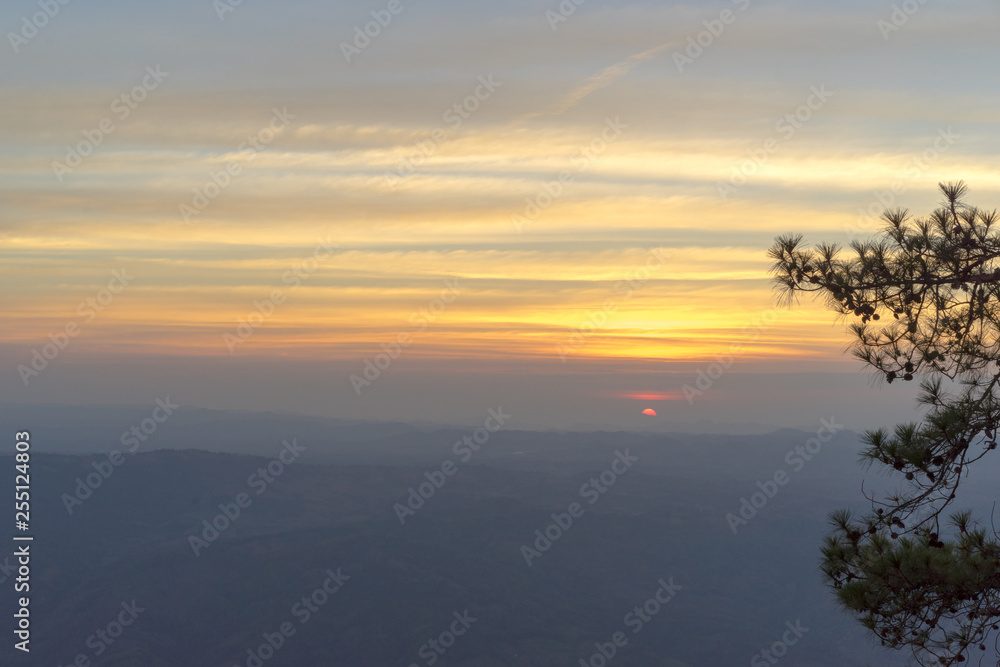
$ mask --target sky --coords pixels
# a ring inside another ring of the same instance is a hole
[[[770,2],[571,2],[216,0],[153,2],[11,0],[0,7],[0,172],[0,250],[5,322],[0,331],[0,401],[15,404],[151,404],[165,396],[189,406],[409,421],[478,423],[492,406],[510,408],[519,426],[537,428],[713,429],[816,425],[833,414],[857,430],[912,417],[914,386],[881,387],[847,355],[846,322],[808,297],[793,309],[779,307],[768,276],[767,248],[778,233],[801,232],[809,241],[846,243],[875,233],[880,210],[899,205],[926,216],[938,202],[937,182],[965,179],[972,203],[991,209],[1000,199],[1000,82],[996,3]]]

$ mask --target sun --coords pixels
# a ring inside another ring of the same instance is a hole
[[[656,416],[657,414],[655,410],[651,408],[647,408],[642,411],[643,416],[644,415],[652,416]]]

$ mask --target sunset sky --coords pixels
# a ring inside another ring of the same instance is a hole
[[[167,395],[189,407],[284,410],[340,417],[474,423],[497,404],[511,410],[518,427],[689,427],[703,421],[808,426],[834,413],[856,429],[907,416],[912,388],[878,388],[843,352],[848,340],[834,314],[810,300],[791,310],[776,307],[765,251],[777,234],[797,230],[813,241],[847,242],[877,229],[859,210],[880,211],[884,202],[926,215],[937,202],[936,182],[965,179],[972,204],[1000,206],[1000,8],[989,2],[920,4],[911,17],[886,2],[582,2],[494,2],[442,0],[282,1],[68,2],[35,31],[26,27],[39,3],[10,0],[0,10],[5,43],[0,48],[0,241],[5,319],[0,331],[0,400],[7,403],[151,403]],[[691,404],[682,387],[739,345],[725,374]],[[408,343],[369,386],[350,379],[402,336]],[[36,375],[18,370],[68,327],[78,332]]]

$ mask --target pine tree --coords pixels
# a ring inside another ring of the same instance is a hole
[[[921,381],[922,420],[863,433],[862,464],[880,468],[899,479],[900,489],[885,495],[865,494],[872,510],[863,514],[842,510],[830,514],[832,530],[822,545],[821,571],[840,603],[886,646],[912,650],[920,664],[951,665],[986,656],[987,646],[999,656],[996,631],[1000,625],[1000,544],[996,530],[978,525],[968,511],[954,513],[953,500],[970,467],[997,446],[997,431],[1000,426],[1000,233],[997,212],[968,207],[964,182],[939,184],[944,203],[927,218],[913,220],[904,208],[884,211],[885,227],[869,240],[852,242],[847,250],[827,243],[807,249],[800,234],[779,236],[769,251],[774,279],[786,303],[794,302],[799,292],[816,292],[851,323],[852,353],[887,383]]]

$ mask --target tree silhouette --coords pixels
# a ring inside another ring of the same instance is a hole
[[[886,210],[882,217],[887,225],[869,241],[851,243],[848,252],[828,243],[807,249],[800,234],[779,236],[769,251],[774,279],[785,302],[792,303],[800,291],[822,294],[834,310],[851,320],[852,352],[886,382],[911,381],[921,375],[919,403],[926,407],[922,420],[863,434],[862,465],[878,467],[899,478],[900,489],[884,496],[865,493],[872,510],[862,515],[843,509],[829,515],[833,530],[823,543],[821,572],[841,603],[888,647],[911,649],[920,664],[953,665],[986,653],[988,641],[1000,656],[995,638],[1000,620],[1000,548],[996,530],[980,527],[967,511],[943,516],[972,464],[997,447],[997,431],[1000,426],[1000,233],[997,213],[968,206],[963,200],[968,188],[961,182],[938,184],[945,201],[926,219],[911,219],[906,209]]]

